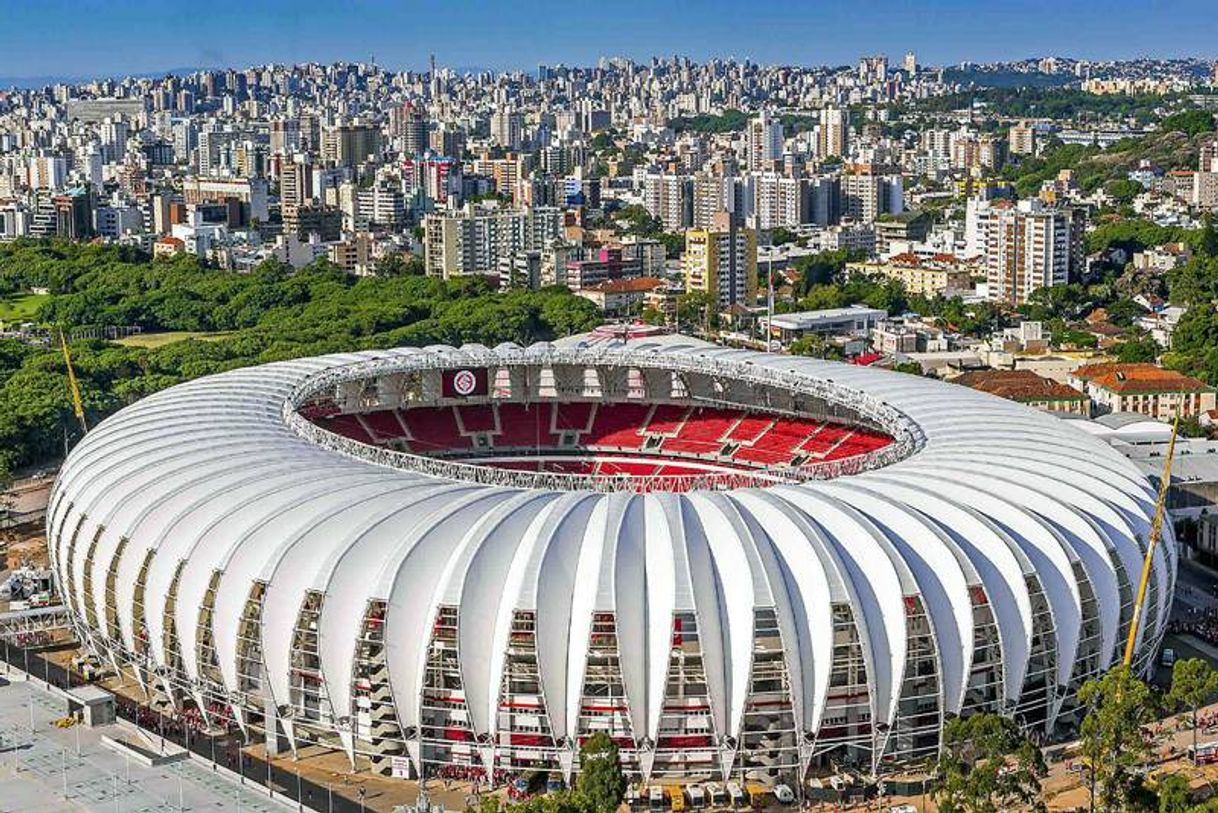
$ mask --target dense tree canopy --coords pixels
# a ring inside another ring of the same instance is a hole
[[[94,340],[73,341],[72,351],[88,417],[92,422],[138,398],[181,381],[242,366],[322,353],[391,346],[476,342],[491,346],[504,342],[530,343],[588,330],[601,321],[594,304],[561,288],[498,293],[485,280],[473,278],[447,282],[406,272],[358,279],[323,261],[295,273],[276,262],[266,262],[247,275],[205,268],[192,258],[150,261],[126,249],[50,242],[0,245],[0,289],[11,293],[44,286],[53,293],[40,310],[39,320],[69,329],[83,325],[138,326],[147,331],[204,331],[221,333],[147,349]],[[64,362],[58,349],[0,340],[0,464],[17,468],[58,455],[79,431],[71,411]]]
[[[934,795],[940,813],[995,813],[1015,809],[1045,810],[1045,806],[1040,797],[1040,782],[1047,774],[1047,768],[1040,751],[1011,719],[994,714],[977,714],[970,717],[951,719],[944,728],[943,747],[937,766],[939,782]]]

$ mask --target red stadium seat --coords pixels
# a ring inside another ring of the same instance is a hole
[[[379,440],[387,440],[399,438],[406,436],[406,431],[399,421],[395,410],[381,410],[367,413],[362,416],[366,425]]]
[[[464,434],[483,432],[493,432],[496,428],[494,405],[464,405],[455,407],[456,414]]]
[[[583,444],[588,448],[605,447],[630,448],[640,448],[646,439],[639,433],[650,407],[643,404],[602,404],[596,409],[590,430],[583,438]]]
[[[341,414],[332,416],[324,420],[321,425],[330,431],[347,438],[371,445],[376,442],[355,415],[347,414]]]
[[[769,416],[753,415],[744,415],[730,430],[726,436],[727,440],[737,442],[752,443],[773,425],[774,418]]]
[[[579,402],[581,403],[564,403],[556,404],[554,408],[554,418],[553,429],[558,432],[567,431],[574,431],[582,433],[589,431],[597,404],[593,403]]]
[[[472,448],[470,437],[461,435],[454,412],[450,407],[417,407],[402,411],[402,416],[411,434],[410,448],[418,452],[467,449]]]
[[[675,436],[680,432],[686,416],[689,411],[688,407],[666,404],[655,405],[643,429],[644,434]]]
[[[497,448],[557,448],[559,438],[550,432],[551,414],[551,404],[541,404],[503,403],[498,405],[499,425],[499,433],[493,436],[493,445]]]

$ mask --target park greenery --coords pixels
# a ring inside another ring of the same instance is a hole
[[[580,747],[580,772],[574,789],[542,794],[516,803],[505,804],[497,797],[489,794],[481,797],[477,804],[469,807],[467,813],[616,813],[625,794],[626,782],[617,746],[607,734],[598,732],[587,739]]]
[[[71,351],[90,425],[136,399],[189,379],[244,366],[318,354],[362,349],[475,342],[490,346],[505,342],[530,343],[589,330],[601,320],[594,304],[563,289],[495,291],[487,281],[473,278],[448,282],[388,269],[384,276],[352,277],[324,260],[295,272],[275,261],[266,261],[247,275],[207,268],[191,257],[151,260],[127,248],[25,240],[0,247],[0,299],[45,287],[50,294],[39,306],[35,320],[70,332],[83,326],[139,327],[146,331],[189,331],[208,335],[158,346],[129,346],[101,340],[73,340]],[[40,344],[0,339],[0,465],[13,469],[59,456],[79,431],[71,409],[64,359],[54,342]]]
[[[1077,89],[1034,87],[1024,85],[1017,87],[992,87],[939,96],[919,101],[917,110],[943,113],[975,106],[992,116],[1015,119],[1024,118],[1043,118],[1058,121],[1092,121],[1112,119],[1132,119],[1141,124],[1147,124],[1157,120],[1165,105],[1170,104],[1172,99],[1156,95],[1094,94]]]
[[[1046,808],[1040,797],[1040,782],[1047,774],[1047,767],[1040,750],[1011,719],[994,714],[985,713],[949,720],[944,728],[942,752],[937,764],[938,783],[934,796],[940,813],[997,813],[1014,809],[1042,811]]]

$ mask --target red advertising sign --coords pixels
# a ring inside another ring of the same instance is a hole
[[[442,377],[442,397],[447,398],[465,398],[479,396],[485,396],[489,394],[488,374],[486,369],[470,369],[443,370]]]

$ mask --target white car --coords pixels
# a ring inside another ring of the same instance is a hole
[[[783,804],[792,804],[795,800],[795,795],[791,787],[786,784],[779,784],[772,790],[777,801]]]
[[[904,804],[889,808],[889,813],[918,813],[914,805]]]

